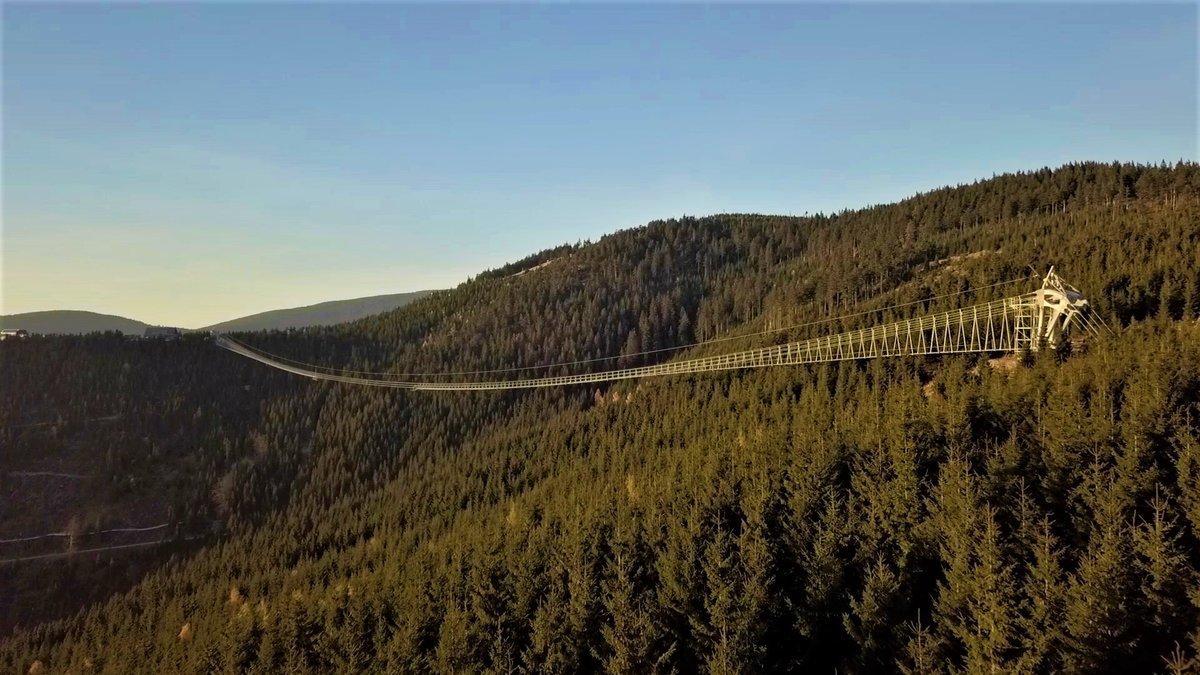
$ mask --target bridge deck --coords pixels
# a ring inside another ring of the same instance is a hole
[[[504,380],[457,381],[452,379],[422,380],[364,376],[346,372],[322,372],[309,366],[287,363],[225,336],[216,336],[215,341],[219,346],[278,369],[314,379],[359,385],[405,389],[453,391],[522,389],[594,383],[641,378],[772,366],[793,365],[879,357],[958,353],[1014,351],[1034,346],[1038,308],[1036,292],[967,307],[836,334],[719,355],[680,360],[651,365],[580,374]]]

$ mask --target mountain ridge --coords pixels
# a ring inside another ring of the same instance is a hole
[[[326,301],[297,307],[266,311],[208,325],[195,330],[218,332],[276,330],[342,323],[393,310],[425,297],[437,291],[431,289],[390,294],[385,294],[342,300]]]
[[[24,329],[33,334],[54,334],[58,335],[81,334],[100,332],[119,332],[129,335],[141,335],[149,324],[125,317],[83,310],[45,310],[39,311],[0,315],[0,328],[11,328]]]
[[[361,319],[375,314],[388,312],[430,295],[436,290],[422,290],[321,302],[302,306],[264,311],[185,331],[237,332],[242,331],[277,330],[330,325]],[[83,310],[44,310],[40,311],[0,315],[0,328],[22,328],[34,334],[59,335],[78,335],[101,332],[120,332],[126,335],[142,335],[147,327],[157,325],[122,316]]]

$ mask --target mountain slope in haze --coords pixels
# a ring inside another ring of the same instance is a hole
[[[585,244],[548,251],[392,312],[316,330],[247,336],[252,345],[294,360],[364,371],[444,373],[599,360],[537,369],[555,374],[730,351],[813,335],[838,315],[837,331],[962,306],[1036,289],[1027,269],[1054,266],[1114,328],[1115,333],[1021,356],[1011,369],[993,368],[981,354],[866,360],[527,391],[428,394],[309,381],[221,352],[194,335],[175,343],[68,338],[0,343],[0,448],[0,472],[43,468],[16,464],[83,443],[119,496],[172,488],[178,546],[194,547],[135,582],[119,554],[101,557],[125,586],[75,564],[15,563],[0,573],[0,602],[23,626],[0,640],[0,671],[465,672],[1191,672],[1200,657],[1200,177],[1200,166],[1088,163],[1002,176],[865,209],[804,218],[737,214],[658,221]],[[18,427],[14,422],[69,418],[75,412],[125,415],[100,432],[69,424]],[[79,587],[110,595],[57,622],[44,609],[50,596],[66,608]],[[739,340],[675,351],[680,345],[739,335]],[[39,486],[9,479],[5,488],[32,493]],[[88,529],[117,526],[100,513]]]
[[[24,329],[34,334],[82,334],[115,331],[130,335],[142,335],[148,324],[124,317],[79,310],[50,310],[4,315],[0,315],[0,328],[13,328]]]
[[[225,332],[275,330],[331,325],[356,320],[372,315],[391,311],[427,296],[436,291],[425,290],[412,292],[391,294],[324,302],[301,307],[268,311],[222,322],[199,329],[204,331]]]
[[[394,310],[427,296],[436,291],[419,291],[324,302],[307,306],[268,311],[217,323],[198,330],[222,332],[273,330],[332,325]],[[79,310],[49,310],[0,316],[0,328],[18,328],[28,330],[31,334],[54,335],[74,335],[114,331],[129,335],[142,335],[148,324],[124,317]]]

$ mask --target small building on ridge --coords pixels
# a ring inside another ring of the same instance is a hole
[[[146,326],[143,337],[149,339],[177,340],[182,338],[182,333],[180,329],[175,327],[159,326]]]

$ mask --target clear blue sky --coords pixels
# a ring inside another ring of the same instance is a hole
[[[1172,160],[1197,158],[1196,5],[1037,4],[945,5],[592,6],[221,4],[4,6],[3,313],[69,308],[121,314],[151,322],[196,326],[262,310],[349,297],[453,285],[471,275],[557,243],[587,239],[657,218],[725,212],[806,213],[889,201],[945,184],[1077,160]]]

